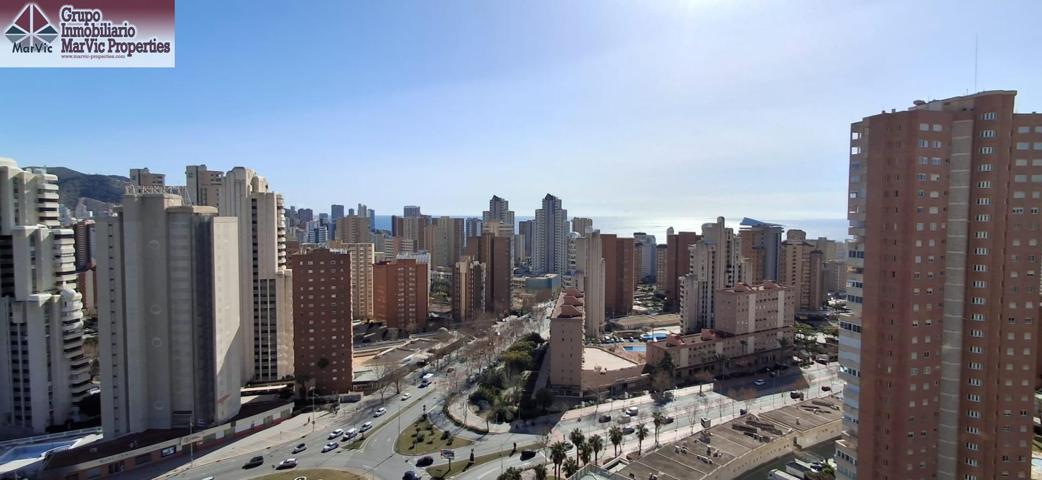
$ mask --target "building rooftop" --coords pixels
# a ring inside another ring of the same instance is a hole
[[[608,371],[629,368],[637,365],[636,363],[626,358],[596,347],[584,347],[583,354],[583,370],[589,370]]]

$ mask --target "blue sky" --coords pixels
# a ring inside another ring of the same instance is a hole
[[[959,95],[972,91],[974,35],[980,36],[979,89],[1017,89],[1020,111],[1042,110],[1041,2],[924,2],[528,1],[304,2],[183,0],[177,4],[177,68],[166,70],[0,70],[0,97],[8,115],[0,131],[0,153],[27,165],[60,165],[88,172],[125,174],[130,167],[147,166],[183,183],[184,165],[202,163],[221,170],[244,164],[259,170],[294,205],[326,210],[329,204],[366,202],[380,213],[398,212],[403,204],[419,204],[428,213],[467,214],[481,211],[493,193],[507,198],[519,215],[529,215],[547,191],[562,197],[571,215],[596,216],[640,215],[780,219],[844,218],[849,123],[884,109],[908,107],[913,100]]]

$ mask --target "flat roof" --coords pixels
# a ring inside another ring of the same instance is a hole
[[[583,356],[583,369],[588,370],[598,369],[611,370],[618,370],[632,367],[638,364],[625,358],[595,347],[584,347]]]

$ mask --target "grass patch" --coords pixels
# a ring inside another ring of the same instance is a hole
[[[258,480],[292,480],[301,476],[306,477],[310,480],[312,479],[333,480],[366,480],[363,476],[347,471],[324,469],[310,469],[298,470],[294,469],[276,473],[262,477]]]
[[[456,459],[452,462],[450,471],[448,463],[429,467],[425,469],[432,478],[445,478],[457,475],[466,471],[471,468],[505,457],[511,456],[511,450],[504,450],[504,451],[482,455],[475,457],[474,462],[469,462],[469,456]],[[536,443],[520,446],[514,454],[519,455],[522,450],[535,450],[540,448],[542,444]]]
[[[422,455],[437,452],[443,449],[453,449],[469,445],[473,443],[469,440],[453,435],[449,432],[441,430],[435,427],[427,419],[421,419],[404,429],[395,444],[395,449],[398,453],[406,455]]]

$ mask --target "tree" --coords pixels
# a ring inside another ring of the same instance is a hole
[[[644,423],[637,425],[635,432],[638,439],[638,453],[642,452],[642,442],[646,437],[649,432]]]
[[[584,441],[581,446],[578,450],[578,455],[581,460],[582,464],[585,465],[589,463],[591,455],[591,449],[588,443]]]
[[[569,435],[569,439],[576,448],[576,459],[578,459],[580,447],[584,444],[585,437],[579,428],[575,428]]]
[[[555,394],[547,389],[543,388],[535,392],[535,399],[537,404],[541,409],[544,415],[548,410],[553,404],[556,399]]]
[[[663,415],[658,411],[654,411],[652,417],[653,417],[654,435],[655,442],[656,446],[659,445],[659,433],[661,426],[665,423],[665,419]]]
[[[547,470],[544,464],[540,463],[533,467],[533,471],[535,476],[535,480],[547,480]]]
[[[656,391],[661,392],[671,389],[674,385],[675,366],[670,355],[667,353],[655,367],[652,376],[652,381],[653,387]]]
[[[599,452],[604,449],[604,442],[602,437],[598,434],[594,434],[589,438],[588,443],[593,453],[594,459],[594,463],[597,464]]]
[[[616,426],[612,426],[609,430],[609,438],[614,447],[613,451],[616,456],[619,454],[619,447],[622,442],[624,435],[620,427]]]
[[[704,383],[710,383],[714,381],[713,375],[709,371],[703,370],[696,373],[694,377],[695,381],[699,383],[699,394],[701,394]]]
[[[497,477],[497,480],[521,480],[521,472],[517,469],[513,467],[508,467],[504,472]]]
[[[564,442],[558,441],[550,446],[551,453],[550,457],[555,469],[555,477],[560,477],[560,467],[567,457],[566,453],[567,449]]]
[[[579,466],[575,459],[569,457],[564,461],[562,469],[565,477],[570,477],[576,473],[579,469]]]
[[[511,376],[517,376],[522,372],[532,368],[533,360],[531,353],[521,350],[509,350],[502,354],[501,358],[507,370]]]

